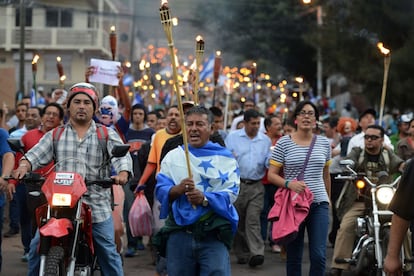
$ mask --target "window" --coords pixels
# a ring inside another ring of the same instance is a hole
[[[73,14],[72,10],[51,9],[47,9],[49,10],[46,10],[46,27],[72,27],[73,15]]]
[[[26,8],[25,11],[25,26],[32,26],[32,9],[30,8]],[[20,10],[18,7],[15,11],[15,26],[20,26]]]

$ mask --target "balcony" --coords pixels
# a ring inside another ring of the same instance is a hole
[[[84,29],[62,28],[45,28],[25,27],[25,49],[42,50],[76,50],[80,52],[86,51],[99,51],[101,54],[110,56],[109,34],[101,29]],[[8,51],[14,50],[20,48],[20,28],[16,27],[9,30],[0,27],[0,47]]]

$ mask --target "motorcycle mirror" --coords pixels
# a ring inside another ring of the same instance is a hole
[[[348,166],[353,167],[355,163],[354,162],[353,160],[347,159],[343,159],[345,160],[341,160],[340,159],[339,164],[343,166]]]
[[[25,154],[23,148],[24,150],[24,145],[22,141],[19,139],[13,138],[9,138],[8,137],[7,142],[13,151],[22,153],[23,155]]]
[[[130,145],[128,144],[123,144],[119,145],[115,145],[112,150],[111,153],[113,157],[122,157],[126,155],[129,151]]]

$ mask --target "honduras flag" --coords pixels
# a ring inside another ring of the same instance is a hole
[[[31,103],[31,107],[37,106],[36,91],[34,88],[32,88],[30,94]]]
[[[237,212],[233,204],[239,195],[240,179],[239,167],[236,160],[233,156],[230,151],[215,143],[209,142],[200,148],[189,147],[190,166],[196,188],[204,193],[209,203],[208,208],[202,207],[198,205],[195,210],[192,205],[188,202],[187,197],[183,194],[172,203],[172,210],[175,221],[178,225],[190,225],[198,221],[202,216],[211,211],[226,219],[231,223],[233,232],[237,231],[238,216]],[[186,159],[183,146],[180,146],[168,153],[163,160],[161,166],[161,171],[157,174],[156,197],[161,202],[160,217],[162,219],[168,217],[170,203],[169,196],[170,189],[175,185],[179,185],[182,180],[188,177]]]
[[[139,92],[135,92],[134,99],[132,105],[139,104],[143,104],[143,100],[142,97],[141,97]]]
[[[215,55],[213,54],[212,53],[206,62],[204,62],[204,63],[201,71],[199,76],[199,80],[201,81],[205,81],[205,79],[209,78],[213,78],[214,65],[215,59]]]

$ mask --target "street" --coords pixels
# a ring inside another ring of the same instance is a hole
[[[9,238],[3,238],[2,251],[3,258],[2,275],[12,276],[23,275],[27,274],[27,264],[22,262],[20,258],[23,252],[23,248],[20,239],[20,235]],[[269,247],[266,247],[265,258],[264,264],[253,269],[246,265],[237,264],[235,256],[231,254],[232,275],[255,275],[260,276],[281,275],[285,275],[285,268],[284,263],[279,254],[272,253]],[[155,276],[155,268],[151,263],[150,251],[148,249],[144,251],[138,251],[137,257],[129,258],[124,258],[124,269],[125,275]],[[309,264],[308,253],[305,251],[303,262],[303,275],[308,275]],[[330,263],[330,258],[332,254],[332,248],[328,248],[327,252],[328,258],[327,266],[329,267]]]

